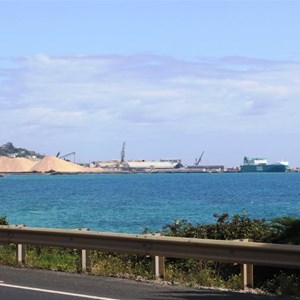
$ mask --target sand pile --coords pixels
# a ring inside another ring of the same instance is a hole
[[[32,167],[30,171],[33,172],[39,172],[43,173],[53,171],[58,172],[75,173],[80,172],[84,172],[85,168],[81,166],[71,162],[63,160],[53,156],[46,156]]]
[[[38,161],[34,161],[29,159],[23,158],[11,158],[0,156],[0,173],[11,173],[34,172],[38,172],[43,173],[50,172],[77,173],[94,173],[103,172],[103,168],[93,168],[83,167],[77,164],[67,161],[58,158],[53,156],[45,156],[42,160]]]
[[[33,161],[29,159],[23,158],[10,158],[2,156],[0,156],[0,172],[7,172],[11,173],[16,172],[29,172],[31,169],[36,163],[36,161]]]

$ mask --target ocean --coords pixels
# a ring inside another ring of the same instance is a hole
[[[155,232],[167,224],[172,223],[175,219],[180,220],[185,219],[194,224],[215,222],[214,214],[247,214],[251,217],[269,219],[285,216],[300,217],[300,173],[253,173],[169,174],[95,174],[73,175],[6,175],[0,179],[0,215],[6,216],[10,224],[23,224],[33,227],[66,228],[86,228],[97,231],[129,233],[141,233],[146,227]]]

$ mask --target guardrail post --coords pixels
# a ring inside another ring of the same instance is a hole
[[[242,289],[248,288],[252,288],[254,287],[253,276],[253,264],[242,264],[241,267],[241,279]]]
[[[26,262],[26,245],[22,244],[16,244],[16,263],[19,265],[24,265]],[[24,224],[18,224],[14,225],[11,225],[17,227],[19,229],[23,228],[21,227],[26,227],[26,225]]]
[[[81,270],[79,271],[85,272],[89,272],[91,269],[90,250],[82,249],[81,249],[80,254],[80,266]],[[80,228],[77,230],[86,231],[90,231],[90,229],[88,228]]]
[[[91,250],[88,250],[82,249],[81,252],[81,271],[84,272],[89,272],[91,269],[90,251]]]
[[[18,265],[24,265],[26,262],[26,245],[21,244],[17,244],[16,247],[16,260]]]
[[[160,256],[154,256],[153,259],[153,269],[154,275],[156,279],[162,278],[163,280],[165,277],[165,258]],[[161,235],[160,233],[156,233],[155,236],[159,236]]]
[[[241,285],[242,289],[248,288],[252,288],[254,287],[253,272],[253,264],[241,264]],[[251,242],[254,240],[250,239],[242,239],[238,241],[245,242]]]
[[[165,258],[160,256],[154,256],[153,259],[153,267],[155,278],[157,279],[161,278],[164,279],[165,275]]]

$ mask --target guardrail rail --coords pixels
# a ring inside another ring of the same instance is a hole
[[[260,265],[275,266],[289,268],[300,268],[300,246],[294,245],[271,244],[251,242],[243,240],[239,241],[217,240],[191,238],[171,237],[156,235],[145,235],[110,233],[97,232],[85,230],[77,230],[41,228],[27,227],[23,225],[0,225],[0,243],[12,243],[17,245],[17,259],[20,264],[24,262],[26,253],[24,245],[36,245],[54,247],[61,247],[82,250],[82,269],[86,269],[87,254],[89,250],[96,250],[106,252],[112,252],[145,255],[153,256],[155,265],[154,271],[156,276],[163,276],[164,271],[163,257],[209,260],[230,263],[236,263],[242,265],[242,283],[243,287],[253,287],[253,265]]]

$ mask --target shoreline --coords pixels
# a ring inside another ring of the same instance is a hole
[[[178,169],[175,170],[171,169],[166,169],[164,170],[129,170],[131,171],[123,170],[118,170],[112,171],[108,170],[102,171],[98,171],[76,172],[66,172],[62,171],[48,172],[8,172],[0,172],[0,177],[4,177],[6,175],[48,175],[52,176],[67,175],[90,175],[97,174],[101,175],[106,174],[125,174],[123,175],[130,174],[223,174],[223,173],[227,174],[246,173],[239,170],[231,171],[233,170],[227,171],[210,171],[212,170],[206,171],[201,170],[185,169],[184,170]],[[249,173],[300,173],[299,169],[292,169],[285,172],[246,172]]]

